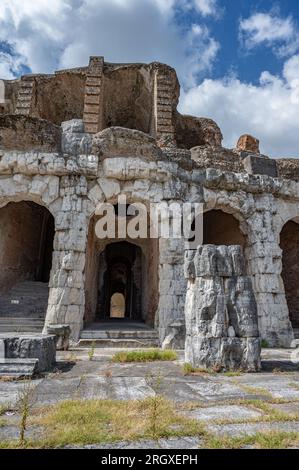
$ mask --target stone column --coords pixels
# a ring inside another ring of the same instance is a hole
[[[85,277],[84,273],[87,236],[88,218],[85,214],[84,209],[84,196],[87,191],[87,183],[84,177],[69,176],[71,177],[61,177],[60,192],[62,199],[62,206],[56,217],[56,231],[54,243],[53,264],[51,272],[49,299],[44,331],[47,331],[47,325],[56,324],[69,324],[71,328],[71,340],[78,341],[83,324],[85,305],[84,285]]]
[[[187,283],[183,276],[184,262],[184,239],[167,239],[161,238],[159,241],[159,294],[160,292],[158,311],[158,323],[160,343],[165,347],[169,347],[183,349],[185,338],[185,324],[184,311],[186,288]]]
[[[248,270],[252,277],[255,295],[258,307],[259,328],[262,339],[266,340],[269,346],[274,347],[289,347],[294,337],[293,331],[289,317],[289,312],[285,294],[284,284],[281,276],[282,264],[282,251],[277,243],[273,242],[262,241],[253,244],[247,247],[246,252],[248,263]]]
[[[282,251],[279,246],[279,236],[274,221],[274,216],[273,205],[271,201],[267,204],[268,210],[258,210],[248,220],[249,231],[248,234],[248,245],[246,249],[246,257],[248,264],[248,272],[252,277],[255,295],[258,307],[258,313],[259,329],[262,339],[266,340],[269,346],[274,347],[289,347],[293,338],[293,332],[290,320],[283,281],[281,276],[282,268]]]

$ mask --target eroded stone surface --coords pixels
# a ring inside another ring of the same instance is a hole
[[[245,260],[240,246],[224,246],[204,245],[195,250],[186,251],[185,262],[185,275],[188,280],[185,311],[186,319],[186,349],[185,353],[186,361],[196,367],[202,367],[218,369],[242,369],[252,371],[260,371],[260,343],[257,320],[257,308],[250,277],[245,274]]]
[[[262,416],[261,412],[248,408],[244,406],[232,405],[228,405],[224,406],[216,406],[204,408],[199,408],[185,414],[189,417],[201,421],[227,420],[234,421],[250,419],[254,418],[258,418]]]

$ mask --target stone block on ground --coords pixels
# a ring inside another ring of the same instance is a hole
[[[0,339],[3,339],[5,344],[5,359],[38,359],[37,373],[51,370],[54,366],[56,362],[56,337],[53,335],[20,335],[9,334],[5,335],[2,335]]]
[[[71,329],[69,325],[57,324],[51,324],[46,326],[46,330],[48,335],[55,335],[57,339],[56,345],[56,349],[59,351],[65,351],[69,349],[69,348]]]

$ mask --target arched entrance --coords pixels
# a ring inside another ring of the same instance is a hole
[[[142,238],[133,239],[129,238],[123,239],[101,239],[97,237],[95,229],[98,217],[94,216],[91,220],[89,229],[85,271],[85,314],[84,318],[85,330],[100,330],[105,322],[105,328],[108,329],[107,323],[118,323],[118,328],[125,328],[127,324],[137,323],[142,326],[151,328],[155,326],[158,307],[159,293],[159,243],[158,239]],[[118,302],[122,301],[120,295],[123,296],[124,310],[120,308],[119,304],[114,304],[113,315],[111,306],[115,299],[114,294],[118,294]]]
[[[142,267],[142,252],[141,248],[131,243],[125,242],[117,242],[107,245],[101,258],[105,257],[105,264],[102,265],[106,267],[102,281],[100,281],[100,298],[97,315],[99,319],[124,318],[142,321],[141,308],[141,292],[144,273]],[[115,303],[117,294],[119,302],[122,297],[124,302],[123,315],[120,314],[120,310]],[[113,310],[111,303],[113,297],[115,307]]]
[[[53,217],[47,209],[33,202],[11,202],[0,210],[0,322],[2,331],[31,331],[42,330],[48,302],[48,285],[52,263],[53,242],[55,229]]]
[[[298,335],[299,331],[299,224],[291,220],[284,225],[280,235],[280,246],[283,252],[282,259],[282,276],[284,283],[286,298],[289,310],[290,320],[296,336]]]

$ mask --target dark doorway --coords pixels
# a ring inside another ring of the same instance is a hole
[[[0,210],[0,263],[1,267],[0,278],[0,293],[14,286],[16,283],[24,281],[34,281],[48,283],[49,281],[52,264],[53,243],[55,228],[54,219],[51,213],[45,208],[33,202],[26,202],[10,203]]]
[[[49,289],[48,285],[52,263],[53,242],[55,230],[55,225],[53,216],[46,208],[33,202],[24,201],[20,202],[11,202],[0,210],[0,330],[13,332],[18,330],[26,332],[42,331],[48,304]]]
[[[294,329],[299,329],[299,224],[293,221],[289,221],[282,229],[280,237],[280,246],[283,251],[282,262],[282,276],[284,283],[286,297],[290,316],[290,320]]]
[[[126,242],[119,242],[113,243],[107,246],[104,253],[106,268],[104,275],[104,285],[100,292],[99,318],[102,319],[125,319],[142,320],[141,309],[142,264],[142,253],[140,248],[133,244]]]

